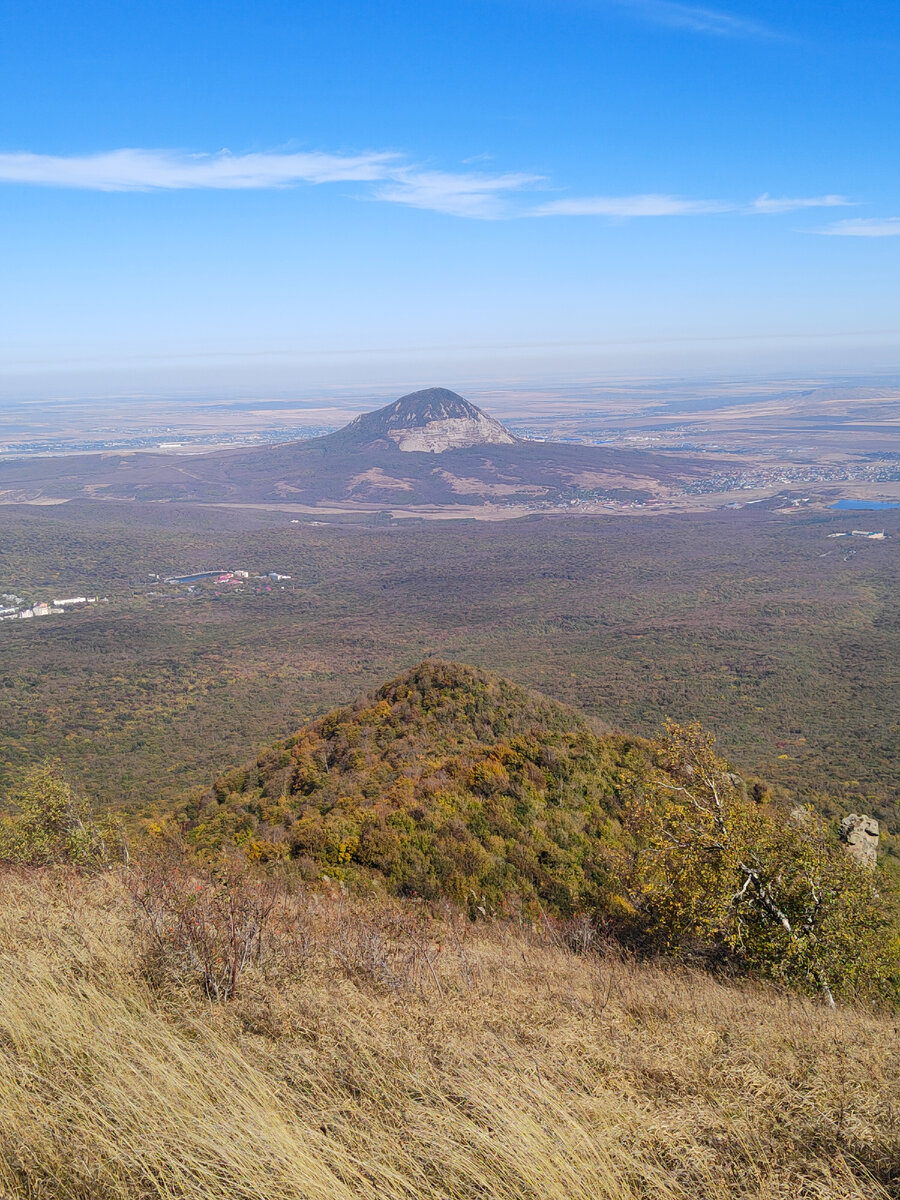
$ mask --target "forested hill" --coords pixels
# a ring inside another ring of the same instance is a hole
[[[608,873],[608,860],[622,840],[618,821],[626,782],[649,768],[648,743],[617,735],[599,735],[574,711],[472,667],[429,659],[352,706],[336,709],[260,755],[254,763],[221,776],[201,803],[191,809],[192,840],[203,845],[238,840],[254,857],[292,856],[315,870],[328,869],[383,877],[392,891],[433,897],[540,900],[558,911],[570,912],[600,900]]]
[[[733,773],[699,725],[667,723],[665,735],[655,742],[595,730],[577,713],[496,676],[456,663],[428,659],[353,705],[335,709],[259,755],[255,762],[223,775],[185,812],[187,842],[203,855],[236,845],[251,862],[285,859],[306,879],[335,878],[361,888],[465,905],[471,913],[543,914],[602,922],[607,933],[666,952],[711,955],[832,998],[840,995],[894,997],[900,984],[900,951],[892,909],[896,889],[871,856],[864,864],[809,810],[777,805],[761,782],[752,784]]]

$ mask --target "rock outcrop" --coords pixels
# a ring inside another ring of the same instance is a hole
[[[343,445],[371,446],[381,442],[406,452],[441,453],[448,450],[488,445],[514,445],[517,439],[499,422],[457,394],[444,388],[431,388],[407,395],[376,411],[364,414],[342,430],[322,441]]]
[[[879,837],[879,823],[873,816],[854,814],[847,815],[842,821],[840,828],[840,837],[850,855],[858,861],[860,865],[867,869],[873,870],[876,866]]]

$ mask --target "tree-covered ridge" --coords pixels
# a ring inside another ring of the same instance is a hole
[[[236,849],[253,864],[285,860],[306,879],[329,878],[432,901],[449,900],[478,915],[519,913],[581,918],[654,953],[712,961],[770,976],[788,985],[833,998],[896,998],[900,993],[900,942],[897,930],[895,889],[888,877],[851,861],[834,832],[807,808],[793,811],[775,802],[765,785],[742,780],[714,750],[714,739],[697,724],[669,727],[655,742],[594,731],[578,713],[495,676],[457,663],[427,660],[351,706],[335,709],[264,752],[252,763],[218,777],[212,789],[187,807],[187,840],[201,856]]]
[[[257,887],[350,884],[354,892],[386,892],[427,901],[426,910],[461,907],[473,918],[512,915],[566,920],[575,941],[598,934],[644,952],[762,975],[836,1003],[841,1000],[900,1002],[900,897],[892,875],[873,855],[853,856],[811,809],[778,804],[764,785],[744,780],[715,752],[714,738],[697,723],[667,725],[665,735],[651,742],[595,732],[574,712],[491,675],[458,664],[428,660],[352,706],[336,709],[260,755],[253,763],[219,777],[211,790],[186,804],[181,822],[153,822],[131,853],[112,827],[94,822],[89,805],[53,764],[24,777],[0,826],[0,861],[35,867],[66,863],[87,871],[136,862],[140,902],[159,940],[170,929],[179,956],[203,963],[214,994],[232,995],[244,956],[234,956],[240,921],[250,921],[250,947],[261,934]]]
[[[357,704],[335,710],[264,753],[254,763],[219,777],[210,793],[190,810],[191,840],[200,845],[240,843],[251,857],[299,859],[309,870],[382,876],[390,890],[432,898],[442,895],[477,906],[539,903],[563,914],[597,905],[609,890],[610,864],[622,842],[621,816],[635,776],[648,772],[650,759],[646,742],[617,735],[598,736],[577,713],[492,675],[467,666],[430,660],[388,683]]]

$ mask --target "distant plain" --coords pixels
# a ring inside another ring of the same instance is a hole
[[[601,447],[606,453],[635,451],[631,480],[617,467],[606,486],[633,488],[664,511],[689,511],[775,496],[787,487],[822,505],[843,497],[900,500],[900,382],[886,379],[667,380],[578,382],[559,388],[473,385],[465,393],[522,438]],[[4,487],[2,463],[51,455],[152,451],[161,465],[194,454],[237,447],[260,447],[329,433],[360,413],[394,398],[397,389],[349,389],[299,397],[120,397],[102,400],[59,399],[45,404],[25,401],[0,403],[0,502],[57,499],[45,478],[37,488]],[[515,517],[547,507],[521,496],[504,498],[499,492],[485,505],[458,495],[455,502],[470,504],[472,516]],[[434,504],[391,503],[390,496],[359,492],[337,508],[434,516]],[[602,471],[567,498],[582,501],[578,511],[623,511],[613,495],[590,495],[591,486],[604,477]],[[672,481],[673,475],[696,480],[688,490]],[[293,497],[301,512],[310,505],[310,496]],[[662,455],[648,469],[640,455]],[[322,496],[312,498],[313,506],[326,502]],[[453,487],[462,493],[465,478]]]

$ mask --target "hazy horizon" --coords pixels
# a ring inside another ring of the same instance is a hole
[[[605,348],[605,357],[563,362],[549,357],[550,348],[511,348],[478,358],[460,351],[454,357],[423,351],[402,361],[394,355],[326,355],[276,362],[277,356],[211,363],[189,359],[179,367],[147,362],[75,368],[63,365],[41,371],[0,371],[0,408],[23,403],[86,401],[144,404],[205,399],[294,400],[300,403],[325,395],[387,395],[439,384],[457,391],[568,389],[586,387],[601,389],[620,385],[690,383],[703,387],[742,382],[799,384],[889,386],[900,383],[900,349],[853,344],[853,339],[808,346],[806,354],[799,357],[792,342],[774,348],[765,359],[752,338],[710,344],[701,340],[669,346],[669,354],[653,353],[648,344]]]

